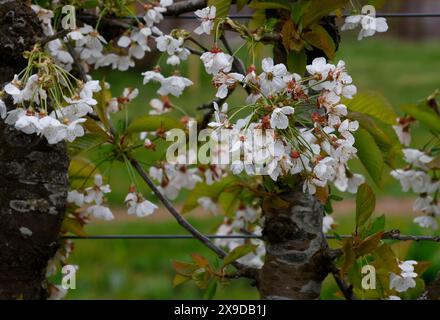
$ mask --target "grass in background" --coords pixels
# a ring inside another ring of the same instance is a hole
[[[66,298],[71,299],[203,299],[203,291],[199,289],[191,282],[175,288],[171,287],[174,274],[172,266],[172,260],[190,261],[190,253],[200,253],[213,262],[216,257],[197,241],[189,239],[179,239],[175,240],[76,240],[75,249],[69,263],[76,264],[80,267],[77,276],[77,290],[71,290]],[[88,226],[87,231],[90,235],[117,234],[185,234],[181,227],[173,220],[161,221],[152,221],[147,218],[129,222],[97,223]],[[440,267],[440,252],[436,243],[420,242],[412,245],[408,259],[413,258],[419,261],[424,260],[432,261],[433,265],[425,274],[426,279],[432,279]],[[244,279],[230,282],[227,287],[218,289],[215,299],[251,299],[258,298],[257,290],[250,285],[250,281]],[[394,216],[387,219],[387,227],[400,228],[403,233],[422,234],[423,230],[412,224],[409,216],[400,217]],[[191,219],[192,223],[206,233],[212,232],[212,227],[220,222],[220,217]],[[341,235],[353,231],[354,214],[338,218],[339,226],[337,230]],[[322,291],[323,297],[327,299],[335,299],[336,286],[332,277],[328,276]],[[335,241],[331,240],[331,245],[335,245]]]

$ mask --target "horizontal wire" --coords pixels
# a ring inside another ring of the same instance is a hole
[[[440,17],[440,13],[376,13],[375,17],[396,18],[429,18]],[[169,19],[179,19],[188,20],[195,19],[198,17],[187,15],[182,15],[180,16],[167,16],[164,18]],[[230,15],[229,17],[232,19],[238,19],[247,20],[252,18],[254,16],[250,15]],[[344,14],[339,16],[334,15],[330,15],[330,16],[339,17],[343,17],[345,18],[352,15],[348,14]],[[142,19],[141,15],[138,19]]]
[[[440,13],[376,13],[375,17],[394,18],[433,18],[440,17]],[[173,19],[182,20],[192,20],[199,19],[195,16],[191,15],[185,15],[175,16],[169,15],[171,16],[165,16],[165,19],[175,20]],[[229,18],[233,19],[242,20],[247,20],[252,19],[253,16],[249,14],[230,15]],[[127,16],[123,17],[112,17],[112,19],[128,20],[135,19],[133,16]],[[352,15],[348,14],[344,14],[339,16],[333,15],[328,15],[334,17],[343,17],[345,18]],[[135,18],[139,20],[143,19],[143,16],[138,16]],[[81,19],[81,15],[76,16]]]
[[[152,234],[148,234],[144,235],[101,235],[79,236],[61,236],[60,239],[81,240],[110,240],[114,239],[137,240],[151,240],[158,239],[162,240],[171,239],[195,239],[195,237],[191,235],[178,235],[160,234],[156,235]],[[420,241],[427,241],[440,242],[440,236],[428,236],[406,235],[402,235],[399,233],[385,233],[383,239],[394,240],[399,240],[403,241],[407,240]],[[256,235],[250,234],[248,235],[206,235],[207,238],[214,239],[261,239],[264,237]],[[326,239],[340,239],[351,238],[353,235],[325,235]]]
[[[143,239],[147,240],[154,239],[195,239],[195,237],[191,235],[168,235],[164,234],[160,235],[154,235],[147,235],[102,235],[80,236],[61,236],[62,239],[81,239],[85,240],[90,239],[95,239],[99,240],[100,239],[104,240],[109,239]],[[237,235],[233,236],[227,235],[204,235],[208,238],[213,239],[256,239],[261,238],[261,236],[253,235]]]

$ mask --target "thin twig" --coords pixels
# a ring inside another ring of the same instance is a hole
[[[68,29],[64,29],[50,36],[48,36],[42,39],[39,43],[43,46],[48,43],[54,40],[59,39],[64,37],[69,33],[72,31]]]
[[[196,237],[189,235],[172,235],[161,234],[157,235],[153,234],[144,234],[140,235],[102,235],[78,236],[64,236],[61,238],[72,239],[146,239],[144,240],[153,239],[193,239]],[[385,236],[383,239],[388,240],[394,240],[405,241],[409,240],[418,241],[425,241],[440,242],[439,236],[425,236],[403,235],[398,236],[394,236],[390,237]],[[213,239],[258,239],[265,240],[262,236],[252,234],[237,235],[204,235],[208,238]],[[328,235],[327,234],[326,239],[336,239],[336,236]],[[340,235],[339,238],[351,238],[351,235]],[[334,256],[340,256],[341,252],[335,250]]]
[[[207,6],[207,0],[185,0],[187,1],[183,1],[177,2],[167,7],[167,11],[163,14],[166,16],[177,16],[186,13],[193,12],[199,9],[201,9]]]
[[[189,38],[185,39],[192,42],[205,52],[209,51],[209,49],[202,44],[197,40],[192,37],[187,37]]]
[[[333,265],[332,274],[337,284],[344,296],[347,300],[356,300],[356,298],[353,292],[353,288],[350,284],[350,286],[347,285],[340,275],[339,270],[335,267]]]

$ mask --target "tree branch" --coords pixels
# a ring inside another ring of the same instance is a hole
[[[396,240],[405,241],[409,240],[416,241],[425,241],[440,242],[440,236],[435,236],[413,235],[404,235],[400,233],[400,230],[396,229],[385,232],[384,235],[383,233],[382,239],[389,240]],[[340,235],[336,236],[332,235],[326,235],[327,240],[328,239],[336,239],[340,238],[342,239],[347,238],[351,238],[354,236],[350,235]]]
[[[72,31],[68,29],[64,29],[50,36],[48,36],[42,39],[39,43],[43,46],[48,43],[54,40],[62,38]]]
[[[184,0],[186,1],[181,1],[177,2],[172,5],[167,7],[167,11],[163,14],[166,16],[177,16],[184,13],[193,12],[199,9],[201,9],[207,6],[207,0]]]
[[[356,300],[356,298],[353,292],[353,290],[352,286],[348,286],[345,282],[341,277],[339,271],[336,267],[333,266],[332,273],[333,276],[337,284],[344,296],[347,300]]]

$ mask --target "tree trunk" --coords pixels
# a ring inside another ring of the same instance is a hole
[[[321,283],[330,271],[331,260],[327,255],[328,246],[322,231],[323,206],[315,197],[304,193],[299,188],[288,193],[281,195],[281,199],[290,204],[286,209],[270,205],[262,207],[266,221],[263,234],[266,241],[266,256],[260,279],[259,288],[262,299],[292,299],[301,300],[318,299],[320,295]]]
[[[5,124],[0,119],[0,299],[43,299],[47,297],[45,281],[45,273],[48,260],[53,256],[57,248],[57,240],[64,214],[68,185],[67,171],[69,163],[64,143],[49,146],[46,141],[34,135],[26,135]],[[20,1],[2,0],[0,6],[0,89],[27,65],[22,53],[32,48],[33,44],[42,36],[42,31],[37,17],[29,7]],[[6,101],[7,105],[11,108],[11,101]]]
[[[328,245],[322,231],[322,222],[324,215],[323,205],[313,196],[302,192],[302,183],[299,182],[296,189],[281,195],[282,199],[289,203],[288,208],[278,207],[272,203],[268,205],[263,205],[263,215],[265,219],[265,225],[263,231],[263,235],[266,242],[266,252],[265,263],[261,271],[259,285],[259,291],[262,299],[287,299],[304,300],[319,299],[322,282],[332,269],[332,261],[328,254]],[[335,23],[335,19],[326,17],[322,20],[321,25],[327,30],[338,46],[340,39],[338,30]],[[273,50],[275,63],[283,63],[287,65],[287,56],[284,45],[280,42],[275,44]],[[306,51],[308,64],[316,57],[326,57],[321,50],[315,49],[310,51]],[[289,19],[285,12],[276,11],[276,16]]]

